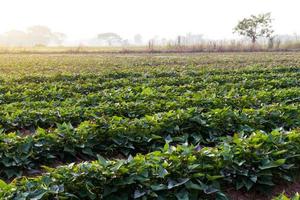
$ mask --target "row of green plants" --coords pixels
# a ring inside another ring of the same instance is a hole
[[[206,78],[201,77],[199,78],[190,76],[186,76],[179,78],[166,77],[162,78],[149,80],[148,78],[144,78],[141,80],[137,80],[133,77],[120,80],[110,80],[106,82],[99,82],[92,80],[94,79],[83,80],[78,83],[68,83],[64,82],[58,83],[31,83],[18,85],[14,85],[9,83],[6,85],[2,85],[2,89],[0,97],[0,103],[5,104],[14,102],[31,101],[39,101],[62,100],[76,96],[83,96],[87,94],[94,93],[104,90],[108,92],[114,92],[115,90],[131,88],[134,91],[139,92],[138,88],[145,87],[157,88],[158,91],[163,90],[168,86],[177,91],[177,86],[179,91],[184,89],[194,91],[205,89],[206,88],[219,87],[227,84],[227,88],[232,87],[242,87],[247,89],[260,88],[280,88],[295,87],[299,86],[299,75],[297,74],[293,76],[284,76],[280,75],[272,76],[268,79],[265,77],[260,78],[253,75],[253,80],[250,80],[246,77],[238,77],[238,81],[232,81],[236,79],[234,76],[230,77],[226,80],[223,76],[218,76],[218,79],[213,79],[214,75],[207,75],[208,80],[202,80]],[[137,87],[137,90],[133,89]]]
[[[97,85],[86,83],[88,89],[87,95],[79,93],[77,94],[67,90],[67,88],[51,90],[51,92],[39,90],[33,87],[24,87],[26,94],[22,93],[9,93],[9,98],[8,103],[11,100],[22,101],[19,102],[1,105],[1,123],[5,131],[27,128],[31,129],[40,126],[45,128],[53,126],[56,123],[61,123],[65,121],[69,121],[76,125],[87,118],[81,117],[86,109],[95,110],[94,117],[105,113],[95,111],[110,108],[110,115],[119,115],[127,117],[139,117],[148,114],[165,111],[168,109],[168,105],[173,104],[170,109],[186,108],[187,103],[191,106],[202,106],[209,107],[212,102],[212,108],[223,106],[248,107],[258,107],[268,103],[279,102],[285,100],[292,103],[298,100],[298,87],[299,83],[295,80],[290,80],[287,78],[280,80],[275,80],[281,83],[295,84],[296,88],[286,89],[287,85],[282,88],[265,87],[271,82],[265,80],[261,82],[263,85],[256,85],[255,89],[244,89],[243,83],[234,85],[229,84],[221,85],[213,83],[196,83],[183,85],[179,82],[179,87],[174,87],[162,84],[161,86],[156,88],[148,87],[144,84],[134,87],[115,88],[102,90],[99,92],[90,93]],[[118,104],[125,104],[129,101],[132,102],[142,100],[142,102],[128,104],[132,106],[124,106],[125,110],[130,110],[130,113],[124,112],[115,112],[113,108],[120,107]],[[153,103],[155,108],[158,104],[158,108],[147,112],[148,107],[144,108],[148,102]],[[193,81],[193,77],[189,77],[189,80]],[[28,91],[34,91],[33,95]],[[49,101],[54,98],[57,101]],[[221,98],[225,98],[224,104]],[[184,100],[185,96],[189,101]],[[162,100],[157,103],[157,99]],[[84,87],[84,84],[78,87]],[[35,100],[44,100],[42,101],[33,101]],[[219,104],[214,107],[215,103]],[[126,82],[130,82],[129,78]]]
[[[89,75],[91,74],[69,75],[57,75],[52,77],[34,76],[25,76],[20,80],[8,79],[7,81],[3,81],[0,88],[2,92],[9,91],[8,84],[12,85],[16,87],[16,90],[20,90],[24,89],[23,85],[38,86],[38,85],[43,86],[56,84],[61,87],[64,82],[66,87],[72,87],[72,82],[75,85],[86,82],[95,83],[102,83],[108,86],[114,85],[110,82],[113,80],[122,84],[126,84],[126,79],[132,79],[138,82],[148,82],[155,85],[154,80],[161,82],[165,78],[171,79],[171,82],[176,79],[183,83],[190,81],[191,77],[198,81],[204,82],[235,83],[239,82],[246,79],[250,81],[257,79],[271,80],[277,78],[282,78],[287,77],[296,78],[300,76],[297,71],[278,72],[274,70],[270,71],[260,72],[246,72],[242,70],[237,72],[230,70],[230,74],[224,70],[217,72],[213,70],[202,71],[201,68],[197,68],[187,69],[184,68],[183,70],[174,71],[159,69],[157,74],[155,70],[142,71],[144,72],[136,73],[132,69],[127,71],[122,70],[107,74],[97,74]]]
[[[12,103],[5,102],[7,103],[0,105],[2,111],[7,107],[18,108],[25,108],[29,106],[34,109],[35,105],[34,104],[50,102],[56,104],[55,107],[60,105],[63,106],[67,106],[76,104],[82,106],[91,106],[103,103],[122,103],[125,101],[159,101],[157,100],[174,101],[180,97],[193,98],[196,100],[200,100],[200,98],[212,99],[219,98],[225,98],[226,102],[232,100],[231,105],[242,106],[239,102],[241,100],[247,104],[247,100],[249,99],[250,104],[256,105],[260,103],[272,103],[272,101],[277,102],[281,100],[282,97],[283,101],[286,94],[286,99],[293,98],[297,99],[299,90],[299,87],[279,88],[258,87],[257,89],[246,89],[239,85],[221,85],[221,86],[210,84],[208,88],[203,88],[197,84],[190,85],[178,86],[174,88],[170,86],[162,86],[157,88],[149,87],[142,85],[134,87],[126,87],[118,89],[107,90],[103,90],[93,93],[81,94],[71,93],[68,91],[61,90],[60,93],[68,93],[69,97],[59,96],[61,95],[55,92],[50,94],[46,94],[40,91],[40,96],[36,95],[32,98],[25,95],[24,99],[20,99]]]
[[[91,120],[101,116],[114,116],[114,115],[131,118],[139,118],[147,115],[151,115],[160,112],[165,112],[170,110],[183,109],[193,106],[203,108],[207,111],[218,108],[231,107],[232,109],[253,108],[258,109],[265,106],[278,103],[285,104],[298,104],[300,101],[300,88],[278,89],[274,89],[269,91],[261,90],[246,90],[242,88],[231,88],[229,91],[225,89],[222,91],[220,86],[220,92],[215,89],[205,90],[198,92],[193,92],[189,91],[183,92],[178,92],[171,90],[164,93],[158,92],[154,89],[150,88],[145,88],[139,93],[129,93],[125,91],[120,91],[112,93],[90,94],[82,98],[78,97],[70,98],[63,101],[39,101],[35,102],[27,101],[19,102],[10,104],[0,105],[0,122],[5,132],[16,130],[40,127],[47,128],[55,126],[56,123],[71,122],[74,126],[85,120]]]
[[[117,116],[108,117],[102,116],[94,120],[81,122],[75,129],[71,124],[63,124],[54,129],[43,129],[39,128],[34,134],[20,136],[16,133],[4,134],[0,134],[0,177],[7,179],[14,177],[20,176],[24,171],[28,173],[34,172],[41,165],[46,165],[58,161],[66,162],[67,160],[86,159],[96,158],[96,154],[109,155],[124,154],[122,155],[134,154],[140,152],[149,152],[162,146],[166,137],[170,134],[174,139],[174,143],[180,143],[187,142],[195,144],[213,145],[217,144],[227,137],[237,132],[243,133],[247,135],[256,130],[262,130],[268,132],[279,127],[285,130],[300,127],[300,112],[299,105],[276,105],[274,106],[267,106],[260,109],[253,109],[233,110],[229,108],[215,109],[205,112],[197,108],[191,108],[184,110],[178,110],[170,111],[133,119]]]
[[[153,55],[140,55],[136,56],[117,55],[81,54],[55,54],[57,55],[49,54],[14,54],[4,54],[0,55],[0,77],[7,79],[24,79],[24,76],[28,75],[35,76],[45,76],[50,77],[59,74],[73,74],[96,73],[111,72],[115,70],[125,70],[137,72],[147,71],[158,68],[161,70],[178,70],[192,66],[189,68],[198,68],[208,67],[220,69],[241,69],[247,66],[253,66],[258,72],[276,66],[291,68],[290,66],[299,66],[299,53],[288,53],[245,53],[241,54],[237,53],[215,54],[188,54],[184,55],[172,54],[174,55],[164,54],[164,56],[152,54]]]
[[[272,67],[257,65],[250,65],[239,67],[240,66],[225,67],[215,67],[218,65],[211,67],[190,65],[182,67],[182,65],[177,65],[176,67],[172,67],[166,64],[156,65],[158,66],[153,68],[142,65],[144,64],[139,64],[135,67],[131,66],[118,68],[111,68],[105,71],[98,71],[99,66],[93,66],[96,72],[96,73],[89,72],[87,73],[76,73],[68,72],[68,69],[64,70],[67,72],[61,73],[58,66],[58,72],[56,73],[47,74],[43,73],[36,75],[28,72],[38,70],[39,66],[33,66],[28,67],[28,71],[21,76],[13,77],[3,73],[7,76],[1,76],[0,81],[3,84],[8,82],[12,84],[40,83],[63,82],[69,83],[80,81],[93,80],[97,82],[109,80],[114,80],[133,77],[134,78],[161,78],[165,77],[170,78],[170,77],[179,78],[183,75],[187,75],[195,77],[210,78],[202,75],[217,75],[222,76],[226,81],[226,77],[232,77],[236,80],[240,79],[241,76],[245,76],[247,79],[251,79],[255,78],[254,75],[261,78],[274,76],[277,74],[286,74],[291,76],[293,73],[297,73],[299,69],[290,65],[283,66],[283,65],[272,66]],[[77,65],[80,63],[72,63]],[[11,66],[12,69],[15,66]],[[51,69],[55,72],[55,70]]]
[[[55,169],[45,167],[46,173],[33,178],[24,177],[19,179],[15,179],[12,183],[8,184],[3,181],[0,182],[0,197],[4,200],[13,199],[17,200],[42,199],[114,199],[118,200],[135,199],[164,199],[184,200],[188,199],[195,200],[211,198],[222,199],[227,199],[225,189],[232,186],[239,190],[248,190],[257,189],[265,192],[278,182],[293,181],[295,173],[300,167],[300,133],[298,129],[290,132],[278,131],[273,131],[269,133],[255,132],[248,137],[242,134],[229,137],[215,147],[181,145],[171,146],[172,138],[168,137],[165,144],[160,151],[156,151],[143,155],[130,156],[126,159],[107,160],[98,154],[97,161],[60,166]]]
[[[10,184],[0,181],[0,199],[171,199],[195,199],[214,198],[227,199],[223,189],[230,185],[237,189],[250,190],[255,187],[265,189],[283,179],[292,181],[294,172],[298,169],[297,143],[299,131],[284,132],[300,126],[299,92],[300,80],[299,68],[286,65],[272,68],[258,66],[242,68],[243,62],[230,69],[222,68],[222,64],[232,65],[236,58],[217,63],[212,60],[206,60],[207,65],[215,65],[221,68],[203,68],[196,63],[203,62],[197,58],[138,58],[102,58],[94,58],[90,61],[86,57],[66,59],[62,57],[53,62],[58,64],[56,68],[43,61],[28,59],[25,65],[15,69],[11,74],[0,74],[0,178],[8,182],[23,175],[30,177],[39,175],[46,169],[47,173],[34,178],[18,178]],[[53,169],[42,165],[54,166],[70,162],[83,163],[64,166]],[[125,158],[121,160],[106,160],[101,156]],[[266,134],[277,127],[283,131]],[[267,59],[261,61],[274,65],[273,61]],[[0,59],[0,73],[4,62]],[[270,168],[260,169],[269,164]],[[13,75],[22,72],[18,77]],[[144,176],[144,168],[148,174]],[[263,131],[251,134],[257,130]],[[93,162],[83,162],[98,159]]]
[[[16,86],[22,84],[41,84],[62,83],[66,83],[68,86],[72,83],[79,83],[87,81],[95,83],[99,83],[108,82],[112,80],[121,81],[125,80],[129,78],[133,78],[138,81],[147,79],[149,81],[153,81],[153,79],[170,78],[174,78],[185,79],[190,76],[194,77],[199,80],[205,81],[206,80],[220,80],[220,76],[225,80],[229,80],[231,76],[235,81],[240,79],[241,75],[249,79],[254,79],[254,75],[257,74],[257,77],[269,79],[279,74],[285,74],[291,76],[297,75],[297,69],[287,68],[289,67],[277,68],[281,71],[274,69],[261,69],[257,68],[251,71],[243,69],[235,70],[230,70],[230,74],[223,69],[219,70],[213,68],[208,70],[201,68],[194,67],[182,68],[173,68],[171,72],[168,67],[159,66],[159,69],[151,68],[138,68],[124,69],[112,70],[108,73],[96,74],[91,73],[85,74],[57,74],[50,76],[35,76],[37,75],[32,76],[28,75],[19,77],[16,79],[8,77],[7,79],[0,80],[1,83],[5,85],[9,83]],[[206,75],[212,75],[210,77]],[[7,87],[3,87],[4,90]]]

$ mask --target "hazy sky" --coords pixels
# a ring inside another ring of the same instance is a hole
[[[233,38],[232,29],[239,19],[254,14],[266,12],[271,12],[274,19],[274,26],[276,33],[284,34],[285,33],[292,34],[296,32],[300,33],[300,0],[25,0],[0,0],[0,32],[4,32],[13,29],[17,29],[24,30],[26,27],[34,25],[45,25],[49,27],[54,31],[64,32],[72,39],[80,39],[92,37],[101,32],[115,32],[124,37],[131,37],[137,33],[143,34],[146,38],[158,35],[165,37],[174,37],[179,34],[184,34],[188,32],[204,34],[205,38]]]

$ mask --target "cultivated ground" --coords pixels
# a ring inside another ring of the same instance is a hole
[[[185,199],[270,199],[284,191],[291,195],[299,190],[298,175],[300,163],[300,53],[226,53],[178,54],[99,54],[95,53],[83,54],[50,54],[43,52],[43,54],[0,54],[0,174],[0,199]]]

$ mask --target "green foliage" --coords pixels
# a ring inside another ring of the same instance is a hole
[[[287,196],[283,193],[278,196],[272,199],[275,200],[299,200],[300,199],[300,195],[297,193],[293,196],[291,198]]]
[[[38,129],[35,134],[27,136],[19,136],[14,133],[0,135],[0,149],[2,153],[0,156],[0,165],[2,169],[1,176],[9,178],[19,176],[24,169],[30,170],[38,168],[42,164],[48,164],[57,160],[71,160],[79,156],[83,158],[95,158],[98,153],[109,155],[114,152],[118,152],[124,155],[133,154],[137,152],[148,152],[162,147],[165,138],[170,134],[173,138],[172,144],[188,142],[194,144],[200,143],[205,144],[215,144],[221,141],[223,137],[231,133],[238,132],[245,135],[249,135],[255,130],[261,130],[270,131],[278,127],[291,128],[295,128],[299,126],[300,116],[299,106],[288,105],[290,106],[274,106],[256,110],[251,109],[242,111],[226,109],[217,109],[204,113],[196,108],[190,108],[186,110],[176,110],[144,117],[139,119],[130,119],[118,116],[108,117],[100,117],[93,121],[84,121],[75,128],[69,123],[58,124],[57,128],[52,130]],[[266,167],[271,167],[277,163],[269,163]]]
[[[122,41],[121,35],[120,37],[119,35],[115,33],[108,32],[106,33],[102,33],[97,35],[97,38],[100,40],[102,40],[108,43],[109,46],[111,46],[114,42],[119,43],[123,42]]]
[[[184,145],[172,146],[167,145],[162,151],[155,151],[145,155],[138,155],[121,160],[107,160],[98,155],[98,161],[61,166],[55,169],[48,169],[48,173],[35,178],[24,178],[17,180],[10,184],[2,183],[0,195],[4,198],[9,195],[13,199],[55,199],[113,199],[122,194],[117,198],[124,199],[201,199],[215,194],[222,199],[226,198],[222,192],[224,187],[232,184],[238,189],[244,188],[248,190],[254,187],[269,187],[274,184],[273,180],[284,180],[287,176],[291,176],[293,171],[299,169],[300,141],[299,131],[284,133],[274,131],[268,134],[257,132],[246,138],[241,138],[236,135],[215,147],[206,147],[199,150],[197,147]]]
[[[273,30],[271,25],[272,21],[271,17],[271,13],[267,13],[265,14],[261,14],[256,16],[252,14],[250,18],[244,18],[243,20],[239,21],[238,25],[234,28],[234,31],[243,36],[249,37],[252,41],[254,44],[259,37],[263,37],[270,38],[274,31]]]
[[[293,172],[299,170],[299,138],[300,116],[299,61],[293,57],[274,54],[249,56],[224,55],[220,56],[216,55],[151,57],[137,56],[127,57],[90,55],[76,56],[34,55],[25,57],[11,55],[7,57],[0,55],[0,150],[0,177],[5,181],[0,181],[0,199],[200,199],[211,198],[226,199],[224,192],[226,187],[231,186],[239,190],[265,189],[273,187],[277,181],[293,181]]]

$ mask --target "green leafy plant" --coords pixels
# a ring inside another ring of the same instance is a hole
[[[176,146],[170,146],[170,137],[161,151],[157,151],[144,155],[129,156],[128,159],[116,160],[107,160],[99,155],[97,161],[61,166],[55,169],[47,168],[48,173],[35,178],[24,178],[16,180],[8,185],[4,183],[0,193],[4,199],[7,195],[15,199],[24,198],[50,199],[56,198],[79,199],[110,199],[115,198],[128,199],[132,198],[139,199],[147,198],[178,199],[184,198],[197,199],[213,195],[221,199],[227,199],[222,190],[223,186],[233,185],[238,189],[244,188],[249,190],[255,187],[272,187],[276,180],[284,180],[291,175],[293,171],[299,169],[298,165],[300,149],[300,134],[296,131],[285,133],[275,131],[269,134],[257,132],[246,138],[236,136],[215,147],[204,147],[180,145]]]
[[[273,198],[273,200],[299,200],[300,198],[300,196],[297,192],[294,196],[290,197],[287,196],[283,193],[278,196]]]

